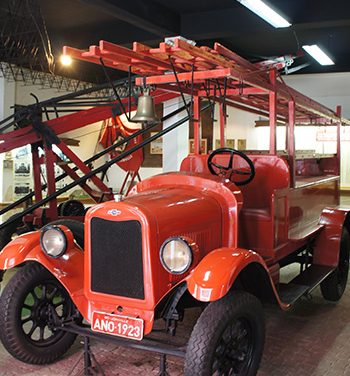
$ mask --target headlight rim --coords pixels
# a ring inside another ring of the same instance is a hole
[[[194,261],[194,251],[189,241],[185,237],[179,236],[172,236],[174,237],[167,238],[162,244],[160,248],[159,255],[160,260],[163,267],[167,272],[173,275],[181,275],[187,272],[191,267]],[[186,245],[190,251],[190,261],[184,270],[183,270],[179,272],[170,270],[168,266],[166,264],[163,259],[163,251],[165,246],[169,243],[175,240],[179,240],[186,244]]]
[[[41,229],[40,241],[40,245],[42,250],[44,254],[51,258],[57,259],[63,256],[66,252],[68,248],[68,239],[66,235],[64,230],[58,225],[52,225],[48,224]],[[59,254],[55,256],[48,253],[45,248],[43,242],[43,238],[44,234],[49,230],[54,230],[61,233],[63,235],[64,241],[64,246],[62,250]]]

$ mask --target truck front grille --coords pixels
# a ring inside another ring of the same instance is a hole
[[[135,220],[121,221],[111,221],[95,217],[91,221],[91,226],[90,230],[91,238],[91,291],[125,297],[139,299],[144,299],[143,267],[142,260],[142,243],[141,226],[139,222]]]

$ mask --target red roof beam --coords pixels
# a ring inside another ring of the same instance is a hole
[[[240,88],[232,89],[234,88],[228,89],[226,89],[226,96],[236,96],[257,95],[266,95],[269,93],[266,91],[258,88],[250,87],[246,87],[244,88]],[[208,92],[204,90],[202,90],[198,91],[198,95],[201,96],[205,96],[207,95],[212,96],[217,95],[219,94],[219,90],[210,89]]]
[[[192,77],[193,75],[194,82],[198,81],[203,81],[207,79],[213,79],[229,77],[232,75],[232,71],[229,67],[225,69],[220,69],[205,71],[199,71],[179,73],[177,75],[178,80],[181,82],[188,81],[192,81]],[[176,79],[175,74],[164,74],[166,75],[151,76],[146,78],[146,84],[151,85],[161,84],[168,83],[177,83]],[[136,85],[143,85],[143,78],[136,78]]]
[[[165,62],[160,59],[155,58],[151,56],[147,56],[143,53],[136,52],[127,48],[102,40],[99,42],[99,46],[102,53],[109,53],[113,54],[122,58],[127,57],[141,61],[153,67],[157,71],[162,71],[171,69],[171,65],[169,63]]]
[[[125,71],[128,71],[131,66],[131,73],[144,73],[144,67],[138,66],[132,66],[130,59],[120,59],[116,61],[114,56],[110,54],[101,52],[98,46],[90,46],[88,51],[82,53],[83,58],[84,57],[97,58],[96,63],[101,64],[100,58],[102,58],[104,65],[117,69]],[[154,70],[149,73],[155,73]]]
[[[81,50],[67,46],[63,46],[63,55],[67,55],[75,59],[84,61],[97,64],[101,64],[99,58],[93,56],[87,55],[87,56],[83,54],[87,54],[90,52],[83,50]],[[110,62],[106,62],[105,65],[111,68],[116,69],[116,66]]]

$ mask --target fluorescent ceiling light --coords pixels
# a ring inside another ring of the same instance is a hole
[[[304,45],[302,48],[316,60],[319,64],[324,65],[334,65],[334,63],[330,57],[321,49],[317,46],[319,45]]]
[[[276,28],[282,28],[291,26],[290,23],[262,1],[260,0],[236,0],[240,3],[262,18]]]

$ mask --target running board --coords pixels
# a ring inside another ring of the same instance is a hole
[[[303,272],[296,277],[290,282],[287,284],[280,283],[279,288],[279,293],[281,301],[286,304],[293,304],[300,298],[305,295],[309,293],[315,288],[336,269],[333,267],[316,265],[312,265]]]

